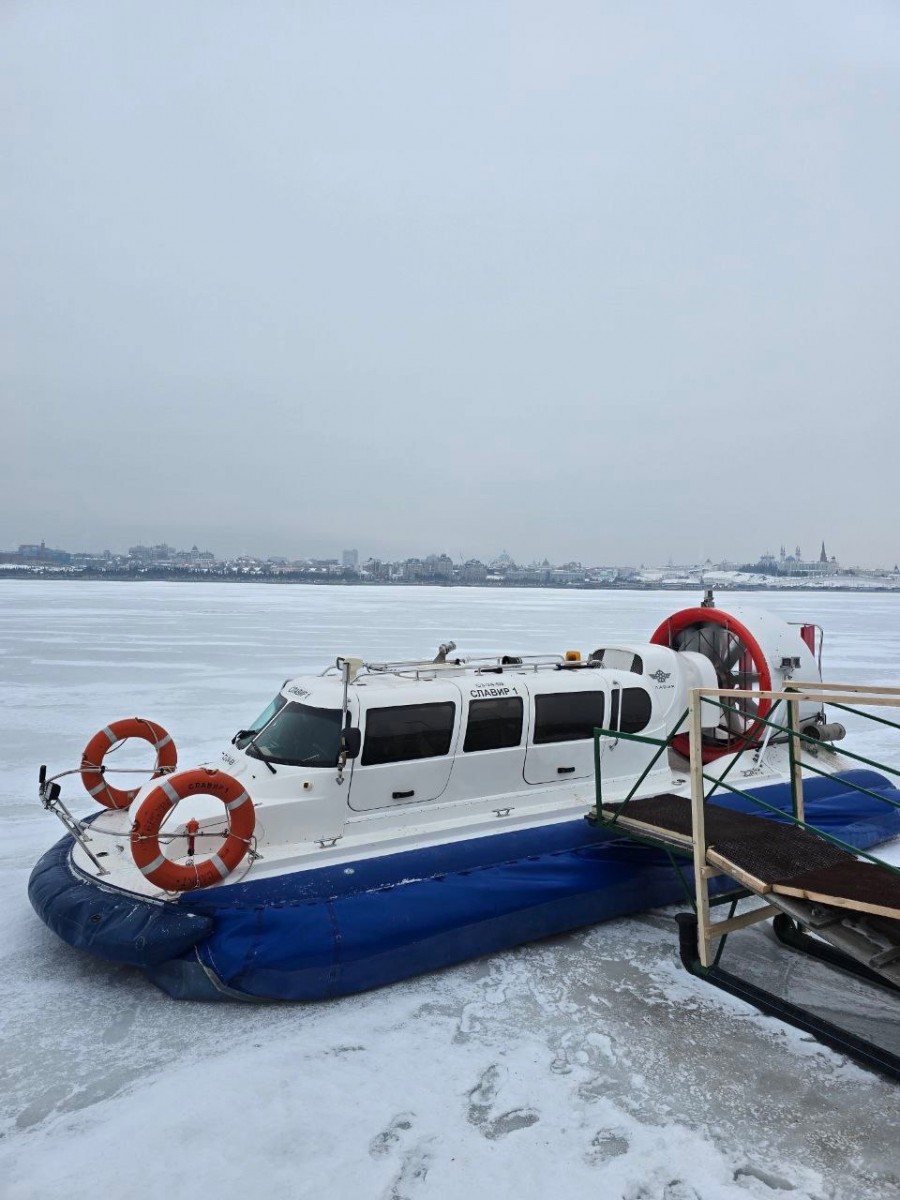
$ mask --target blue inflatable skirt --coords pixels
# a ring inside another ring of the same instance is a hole
[[[164,991],[180,999],[313,1000],[363,991],[533,940],[683,899],[693,880],[688,859],[676,867],[664,852],[592,826],[583,819],[210,889],[167,902],[145,900],[104,886],[77,873],[71,865],[72,838],[67,835],[37,863],[28,886],[31,903],[48,926],[71,945],[110,960],[139,966]],[[806,821],[862,850],[900,835],[900,792],[877,772],[862,770],[804,782]],[[751,791],[787,815],[792,804],[789,784],[777,784]],[[724,794],[718,802],[733,809],[759,813],[750,801]],[[715,880],[720,889],[735,887],[730,879]],[[851,783],[876,795],[852,790]]]

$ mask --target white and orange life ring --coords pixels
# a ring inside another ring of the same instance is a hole
[[[141,803],[131,833],[131,848],[134,861],[148,881],[167,891],[184,891],[207,887],[224,879],[238,866],[248,851],[255,826],[255,811],[252,799],[236,779],[225,772],[210,768],[195,768],[164,779]],[[166,857],[162,851],[159,838],[162,823],[180,800],[193,795],[207,795],[222,801],[225,807],[228,825],[224,843],[212,856],[198,863],[178,864]]]
[[[148,742],[156,748],[156,761],[152,779],[174,769],[177,762],[177,752],[172,738],[164,728],[156,723],[143,718],[134,717],[114,721],[99,731],[90,739],[82,755],[81,778],[89,794],[101,804],[110,809],[123,809],[129,806],[139,791],[139,787],[130,790],[118,789],[109,784],[103,774],[103,759],[112,746],[128,738],[135,737]]]

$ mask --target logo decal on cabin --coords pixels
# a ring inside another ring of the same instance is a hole
[[[670,678],[671,672],[665,672],[659,669],[657,671],[649,675],[649,678],[654,680],[660,685]]]

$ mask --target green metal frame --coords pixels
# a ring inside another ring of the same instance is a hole
[[[754,716],[754,722],[787,733],[791,740],[795,738],[817,749],[821,749],[823,744],[820,740],[800,732],[793,733],[789,727],[762,717]],[[892,768],[883,763],[841,748],[837,753],[844,757],[860,762],[900,779],[900,769]],[[847,706],[832,704],[825,700],[832,707],[839,707],[858,716],[889,725],[900,730],[900,724],[887,721],[872,714],[860,712]],[[703,696],[701,701],[716,705],[724,711],[739,715],[746,719],[746,714],[741,711],[711,697]],[[896,807],[900,807],[897,803],[882,797],[885,803]]]
[[[888,726],[892,728],[900,730],[900,723],[889,720],[871,713],[859,714],[858,711],[851,707],[837,702],[826,701],[830,707],[856,715],[863,715],[868,719],[874,722]]]
[[[655,765],[670,746],[689,715],[689,710],[685,710],[666,739],[602,728],[593,730],[595,775],[595,821],[608,827],[615,826]],[[784,820],[788,814],[725,780],[737,762],[739,754],[751,744],[761,725],[787,737],[791,771],[792,819],[794,824],[853,854],[900,876],[900,868],[850,844],[799,817],[799,810],[795,769],[797,765],[797,744],[804,743],[816,749],[821,749],[822,742],[771,718],[782,700],[777,699],[766,717],[753,716],[753,723],[745,736],[745,745],[734,751],[735,756],[719,777],[702,772],[702,779],[713,786],[704,796],[705,805],[720,787]],[[656,752],[610,818],[603,815],[601,739],[632,741],[657,747]],[[842,749],[841,756],[898,778],[900,771],[876,760]],[[844,704],[831,703],[830,706],[899,730],[900,724]],[[896,809],[900,808],[900,802],[881,795],[861,785],[848,782],[847,787]],[[722,711],[748,718],[746,713],[730,704],[722,697],[702,696],[700,701],[714,705]],[[628,836],[666,851],[675,866],[674,854],[682,852],[648,835],[636,836],[629,829]],[[827,778],[831,773],[804,761],[800,768]],[[721,936],[715,962],[719,961],[728,933]],[[678,874],[693,907],[695,902],[678,870]],[[731,894],[709,901],[713,903],[728,902]]]
[[[620,813],[610,821],[606,821],[602,814],[602,772],[600,748],[600,740],[604,737],[614,740],[620,739],[658,746],[657,751],[640,775],[622,803],[622,809],[633,798],[662,755],[671,745],[674,738],[689,714],[687,708],[676,723],[671,732],[664,740],[642,735],[607,729],[595,728],[593,732],[595,777],[595,804],[597,821],[608,824],[614,823]]]

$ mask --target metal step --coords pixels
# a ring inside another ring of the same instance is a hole
[[[766,895],[767,902],[778,908],[822,942],[826,943],[864,968],[867,977],[876,977],[877,981],[900,990],[900,921],[824,905],[771,892]],[[790,944],[814,954],[818,951],[807,940],[798,945],[799,938],[784,939]],[[819,955],[834,963],[833,956]]]

